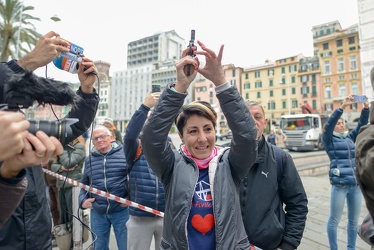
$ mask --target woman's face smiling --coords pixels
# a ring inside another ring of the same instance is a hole
[[[202,116],[194,115],[187,120],[185,125],[183,128],[183,135],[181,139],[185,145],[189,153],[194,157],[198,159],[204,159],[209,157],[215,145],[215,130],[212,122],[208,119]]]

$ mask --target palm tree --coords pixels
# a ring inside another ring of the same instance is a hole
[[[18,0],[0,0],[0,35],[1,33],[0,42],[0,61],[6,61],[10,58],[19,58],[28,53],[34,46],[38,40],[41,35],[35,31],[35,26],[29,20],[35,20],[40,21],[40,18],[34,17],[25,12],[35,9],[33,6],[24,6],[23,3]],[[27,48],[23,47],[23,43],[27,45]]]

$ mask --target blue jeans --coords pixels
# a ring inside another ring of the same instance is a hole
[[[345,185],[332,185],[330,203],[330,215],[327,224],[327,228],[328,238],[331,250],[338,250],[337,239],[337,228],[342,216],[343,211],[345,203],[345,199],[347,199],[348,222],[347,229],[347,249],[352,250],[356,248],[357,229],[359,217],[361,209],[362,199],[362,195],[359,186]]]
[[[127,250],[127,232],[126,223],[129,218],[129,208],[127,207],[126,209],[111,213],[112,214],[101,214],[96,212],[95,210],[91,209],[91,227],[92,231],[96,234],[97,238],[94,244],[96,250],[109,250],[109,244],[111,228],[111,224],[113,227],[116,239],[118,250]]]

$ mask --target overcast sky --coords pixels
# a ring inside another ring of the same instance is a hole
[[[221,44],[225,45],[223,60],[223,64],[232,63],[236,66],[245,68],[254,65],[262,64],[266,59],[273,61],[301,53],[306,56],[311,56],[313,52],[313,42],[311,30],[313,26],[332,21],[338,20],[343,28],[358,23],[357,0],[316,0],[312,1],[300,0],[262,0],[254,1],[232,0],[227,1],[207,0],[194,1],[166,0],[131,0],[127,1],[113,0],[100,1],[96,0],[66,0],[62,1],[50,0],[24,0],[24,5],[36,7],[29,14],[41,18],[41,22],[34,22],[39,33],[44,34],[51,30],[55,30],[64,38],[84,48],[84,54],[95,61],[100,60],[111,63],[110,76],[114,72],[126,69],[127,46],[129,42],[149,36],[161,31],[175,30],[188,43],[191,29],[196,29],[196,39],[201,41],[217,52]],[[51,63],[48,67],[48,76],[60,80],[77,82],[77,76],[57,69]],[[55,15],[61,18],[61,22],[54,22],[49,18]],[[45,68],[36,71],[40,75],[44,75]]]

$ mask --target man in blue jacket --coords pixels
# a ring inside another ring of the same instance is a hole
[[[116,196],[127,199],[127,186],[128,170],[123,149],[123,145],[116,142],[111,131],[106,127],[102,125],[98,125],[93,129],[92,138],[94,149],[90,155],[86,157],[84,171],[82,179],[82,183],[97,189]],[[95,194],[89,193],[82,189],[79,196],[79,204],[82,209],[90,208],[90,218],[92,231],[96,234],[95,249],[109,249],[110,230],[112,225],[115,234],[118,250],[127,250],[127,232],[126,225],[129,215],[128,207],[110,199]]]

